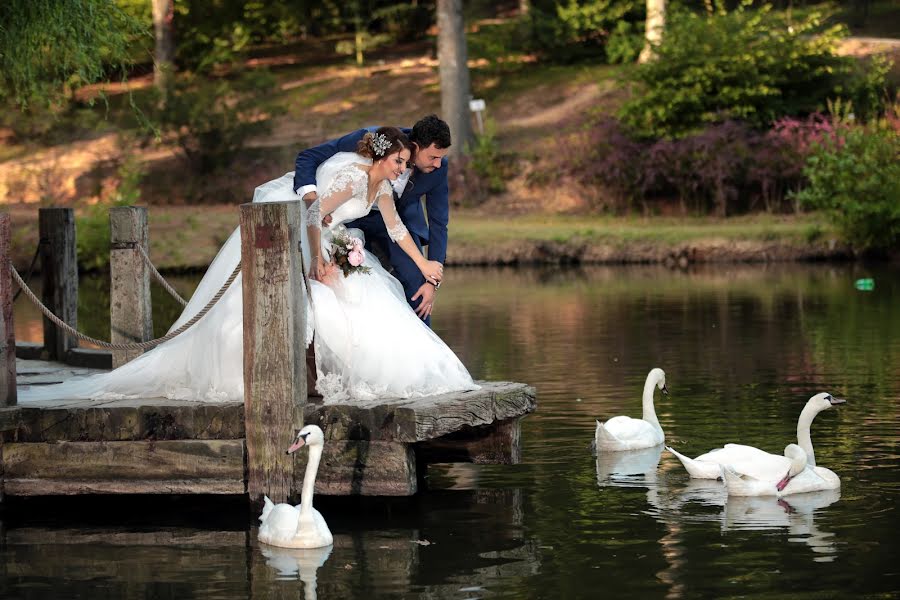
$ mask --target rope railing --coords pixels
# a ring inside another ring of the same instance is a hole
[[[34,268],[40,255],[41,244],[45,242],[39,241],[32,259],[27,272],[25,279],[24,279],[26,288],[30,282],[32,276],[34,271]],[[23,288],[20,286],[19,290],[15,294],[13,298],[14,303],[18,298],[21,293]]]
[[[44,315],[52,322],[72,336],[103,348],[121,350],[146,350],[172,339],[187,330],[207,314],[220,299],[236,278],[241,273],[241,264],[239,263],[223,285],[204,307],[193,317],[177,329],[159,338],[147,341],[124,344],[115,344],[90,337],[78,331],[63,321],[58,317],[43,304],[25,283],[14,267],[10,265],[11,275],[20,289]]]
[[[178,293],[165,279],[159,272],[152,262],[141,244],[136,244],[137,247],[145,263],[156,281],[176,300],[183,306],[187,306],[187,301],[182,298]]]

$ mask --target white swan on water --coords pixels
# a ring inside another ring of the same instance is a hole
[[[258,534],[259,541],[266,544],[287,548],[317,548],[332,545],[333,537],[322,515],[312,507],[315,479],[324,444],[324,436],[321,429],[314,425],[307,425],[299,431],[292,445],[288,448],[287,453],[291,454],[306,444],[309,448],[309,456],[301,491],[301,505],[295,506],[285,503],[274,504],[267,496],[260,519],[261,523]]]
[[[596,424],[594,446],[597,452],[606,451],[622,451],[648,448],[664,443],[664,434],[656,415],[654,405],[654,388],[658,387],[664,394],[668,394],[665,381],[665,372],[659,368],[654,368],[649,373],[645,382],[643,392],[643,414],[641,420],[626,416],[616,416],[603,423],[598,420]]]
[[[740,471],[730,465],[725,465],[723,469],[724,481],[729,495],[740,496],[784,496],[803,493],[837,489],[840,487],[840,478],[832,471],[823,467],[808,465],[808,454],[798,444],[788,444],[784,451],[784,455],[790,462],[788,470],[783,476],[774,478],[758,478]]]
[[[670,447],[666,448],[679,459],[692,478],[711,479],[722,478],[722,468],[727,464],[736,472],[760,480],[770,480],[774,477],[776,482],[789,470],[792,460],[786,456],[772,454],[751,446],[736,444],[727,444],[722,448],[716,449],[692,459],[679,453]],[[817,414],[845,401],[823,391],[811,397],[800,414],[797,425],[797,444],[805,453],[809,467],[816,466],[810,431],[811,424]]]

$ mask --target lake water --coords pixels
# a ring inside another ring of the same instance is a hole
[[[476,378],[529,382],[538,389],[538,410],[522,421],[522,463],[510,466],[438,465],[428,469],[428,489],[411,499],[315,498],[336,537],[330,552],[276,550],[258,546],[246,507],[240,499],[63,499],[10,502],[0,514],[0,598],[185,598],[600,598],[884,598],[900,596],[900,283],[897,269],[854,265],[710,266],[682,272],[655,267],[556,269],[451,269],[438,297],[434,328],[459,354]],[[691,483],[679,462],[666,452],[593,457],[589,448],[596,418],[641,414],[640,393],[648,370],[665,368],[670,396],[657,395],[656,408],[669,444],[692,457],[727,442],[748,443],[778,454],[795,436],[796,420],[808,397],[822,390],[847,399],[847,404],[819,414],[812,427],[817,462],[842,476],[841,491],[768,499],[727,499],[719,485]],[[108,336],[102,282],[83,281],[81,330]],[[20,298],[16,313],[18,338],[37,340],[41,324]],[[178,309],[157,295],[160,332]],[[875,278],[874,291],[857,291],[852,283],[861,276]],[[188,294],[194,283],[184,279],[178,286]]]

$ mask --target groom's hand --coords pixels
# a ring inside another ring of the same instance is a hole
[[[411,299],[413,301],[421,297],[421,301],[415,311],[421,320],[431,315],[436,294],[436,288],[432,283],[424,282]]]

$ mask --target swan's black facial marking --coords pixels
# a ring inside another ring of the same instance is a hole
[[[665,383],[661,389],[662,394],[669,395],[669,392]]]

